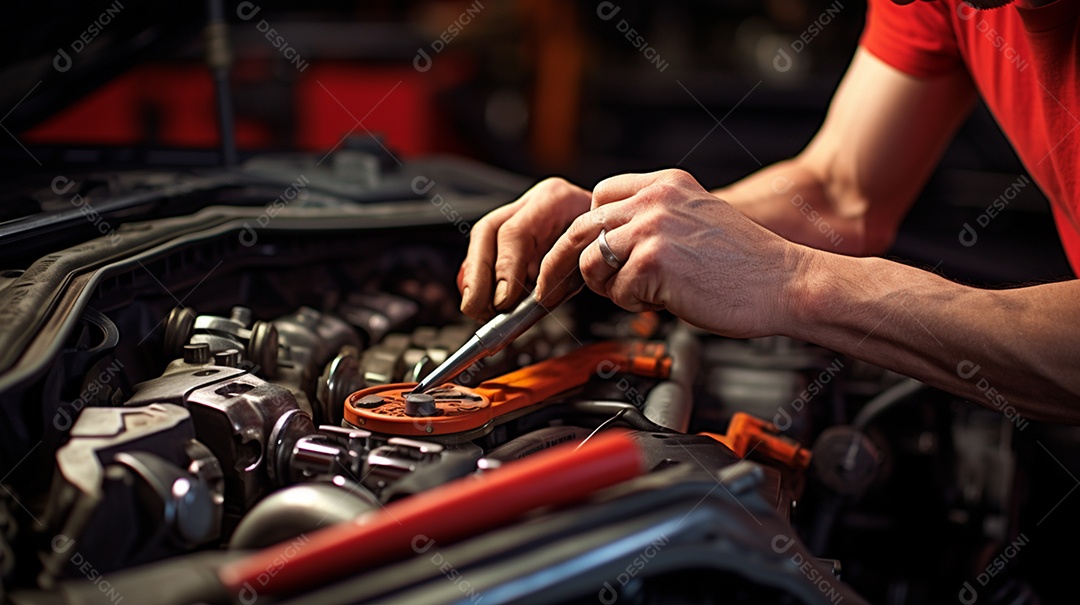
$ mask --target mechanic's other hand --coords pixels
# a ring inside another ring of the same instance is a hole
[[[793,244],[745,217],[742,213],[705,190],[690,174],[680,170],[665,170],[648,174],[627,174],[601,181],[593,191],[592,209],[578,217],[542,261],[537,287],[542,302],[557,301],[566,295],[559,283],[579,266],[587,286],[631,312],[664,308],[691,323],[711,331],[735,337],[746,337],[782,333],[794,306],[788,299],[791,282],[801,274],[800,267],[809,257],[806,248]],[[596,240],[602,228],[611,249],[624,264],[617,270],[603,260]]]
[[[592,197],[589,192],[560,178],[548,178],[533,186],[517,200],[488,214],[473,226],[466,258],[458,274],[458,286],[462,296],[461,311],[467,315],[482,322],[496,313],[510,309],[523,297],[529,284],[537,278],[540,262],[544,255],[575,218],[589,209]]]

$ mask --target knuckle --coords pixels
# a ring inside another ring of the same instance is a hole
[[[676,183],[683,183],[689,180],[694,181],[693,177],[687,171],[675,168],[663,170],[663,179]]]
[[[498,231],[498,238],[500,242],[508,242],[516,240],[522,235],[522,229],[519,221],[511,219],[501,226]]]
[[[500,229],[497,236],[497,241],[500,248],[505,248],[516,254],[523,254],[530,253],[536,249],[536,241],[534,232],[532,228],[521,220],[514,220],[503,225]]]
[[[503,276],[516,273],[521,263],[518,259],[511,255],[507,254],[501,254],[496,261],[494,265],[494,270],[496,274]]]
[[[679,188],[676,185],[667,181],[658,181],[648,186],[643,192],[646,201],[650,203],[663,203],[676,194]]]
[[[541,181],[539,185],[550,188],[557,188],[567,186],[570,184],[565,178],[558,176],[551,176],[553,177],[548,177]]]
[[[599,293],[603,294],[603,273],[600,268],[600,263],[591,257],[586,253],[582,253],[579,258],[579,268],[586,285],[591,289]]]
[[[535,189],[539,192],[543,192],[545,196],[550,199],[559,199],[567,195],[576,190],[576,187],[564,178],[560,177],[549,177],[538,183]]]
[[[665,220],[665,213],[657,211],[654,209],[649,209],[638,216],[635,222],[639,223],[639,228],[644,232],[637,235],[644,235],[648,233],[655,232],[657,228],[664,224]]]
[[[473,237],[478,236],[488,235],[498,230],[500,224],[504,223],[505,219],[497,212],[492,212],[487,214],[476,222],[470,232]]]
[[[658,270],[662,267],[664,254],[663,247],[650,239],[638,244],[633,251],[634,269],[636,273],[643,274],[649,274]]]
[[[679,229],[683,221],[680,216],[674,214],[667,208],[662,211],[656,212],[652,216],[654,232],[660,232],[669,233],[674,232]]]
[[[576,245],[581,243],[581,241],[587,237],[593,217],[590,213],[586,213],[575,218],[567,232],[572,245]]]
[[[474,236],[491,229],[493,219],[491,214],[487,214],[475,222],[470,232]]]
[[[581,271],[584,283],[590,289],[599,294],[604,294],[602,287],[602,282],[596,274],[595,270],[590,267],[582,266]]]
[[[616,278],[610,289],[610,298],[615,304],[624,309],[633,312],[639,311],[640,304],[632,289],[629,285],[633,281],[626,279]]]
[[[639,242],[648,237],[659,232],[662,232],[664,227],[669,224],[670,217],[666,213],[657,211],[645,211],[638,215],[630,225],[632,228],[630,233],[632,241]]]
[[[547,179],[550,188],[560,193],[574,190],[576,187],[566,179],[561,177],[551,177]]]
[[[609,197],[608,194],[609,190],[614,187],[617,180],[620,179],[620,176],[613,176],[604,179],[598,182],[593,189],[593,196],[594,200],[598,198],[603,199]]]
[[[490,270],[491,266],[490,260],[477,258],[470,256],[462,264],[462,271],[466,274],[470,275]]]

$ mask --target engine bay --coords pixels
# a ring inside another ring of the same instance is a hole
[[[1070,428],[1043,426],[962,401],[918,382],[811,344],[779,337],[739,340],[703,333],[664,313],[629,314],[590,292],[558,309],[505,350],[479,363],[423,401],[406,397],[412,386],[466,341],[478,327],[459,313],[454,278],[465,252],[469,222],[519,189],[519,181],[458,163],[412,164],[372,183],[342,183],[303,159],[303,181],[268,179],[287,159],[253,161],[240,181],[205,175],[152,202],[155,220],[140,216],[75,246],[16,257],[0,276],[3,304],[3,469],[0,534],[4,595],[12,603],[277,602],[588,602],[679,603],[1038,602],[1064,582],[1052,535],[1071,527]],[[386,521],[402,510],[418,519],[396,525],[412,539],[350,543],[348,570],[322,582],[270,590],[302,561],[330,567],[344,555],[315,554],[335,529]],[[614,435],[625,438],[641,456],[641,473],[586,489],[576,482],[601,455],[588,447]],[[533,459],[537,467],[519,473],[520,491],[461,496],[470,531],[441,540],[429,537],[456,526],[449,489],[466,490],[477,477],[501,477]],[[79,191],[98,206],[162,183],[159,175],[80,179]],[[253,561],[268,561],[230,593],[205,578]],[[52,182],[41,195],[69,199],[74,192]],[[531,494],[526,514],[510,515],[514,500]],[[213,198],[191,213],[185,199]]]

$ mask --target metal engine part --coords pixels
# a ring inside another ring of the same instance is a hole
[[[397,333],[388,335],[384,340],[365,351],[360,362],[364,387],[376,386],[397,382],[415,382],[443,361],[454,351],[466,342],[472,333],[467,325],[456,324],[441,328],[427,327],[420,327],[410,334]],[[490,369],[485,375],[492,375]]]
[[[338,311],[347,321],[358,328],[365,337],[368,345],[379,342],[392,331],[401,329],[414,319],[420,309],[418,303],[411,299],[384,292],[375,292],[371,293],[353,293],[339,306]]]
[[[175,307],[166,320],[164,345],[166,354],[175,357],[180,356],[186,344],[208,344],[211,356],[232,349],[245,352],[242,357],[254,365],[251,372],[267,378],[274,378],[277,370],[278,350],[278,337],[276,329],[271,323],[259,321],[253,322],[251,310],[245,307],[232,307],[230,318],[199,314],[191,307]]]
[[[341,406],[351,393],[364,388],[402,382],[417,382],[468,341],[478,327],[470,323],[457,323],[441,327],[421,326],[408,333],[387,333],[362,352],[343,349],[326,370],[320,383],[320,392],[324,391]],[[455,379],[456,383],[465,386],[475,386],[490,378],[556,354],[566,345],[570,335],[563,326],[570,322],[566,318],[548,317],[500,352],[474,364]],[[342,314],[356,324],[355,309],[343,305]]]
[[[175,307],[166,321],[165,349],[167,354],[179,355],[193,345],[207,345],[209,356],[216,357],[229,353],[219,361],[219,365],[247,366],[251,373],[268,379],[291,390],[303,410],[320,422],[336,424],[341,422],[341,401],[333,406],[329,397],[338,393],[319,389],[325,366],[346,346],[353,350],[361,344],[355,329],[342,319],[306,306],[270,322],[252,321],[252,312],[248,307],[234,306],[228,318],[210,315],[198,315],[190,308]]]
[[[415,382],[432,370],[452,352],[462,345],[471,336],[470,325],[457,324],[440,328],[424,326],[418,328],[411,334],[397,333],[386,335],[383,340],[363,351],[354,346],[344,346],[326,366],[318,382],[317,391],[321,409],[331,404],[332,414],[325,423],[338,425],[342,419],[342,409],[349,395],[364,388],[400,382]],[[468,370],[461,376],[463,384],[476,384],[509,368],[507,355],[500,355]]]
[[[818,476],[826,486],[840,494],[857,498],[863,494],[876,479],[883,460],[883,456],[876,445],[868,436],[851,426],[842,425],[828,428],[820,435],[813,448],[814,456],[813,463]]]
[[[377,490],[381,490],[406,475],[424,465],[434,463],[442,456],[444,448],[441,444],[396,437],[388,440],[385,445],[372,449],[367,458],[365,484]]]
[[[217,459],[204,444],[197,440],[191,413],[178,405],[156,404],[129,408],[89,408],[82,412],[71,429],[71,440],[56,453],[57,470],[42,523],[49,529],[49,549],[40,552],[42,570],[39,581],[44,587],[74,571],[80,560],[92,560],[95,568],[103,572],[181,552],[216,539],[221,535],[224,491],[223,474]]]
[[[172,403],[189,409],[197,438],[207,445],[221,463],[225,478],[226,513],[238,517],[272,488],[290,482],[289,459],[296,441],[316,431],[310,416],[300,408],[294,394],[287,388],[267,382],[239,368],[198,362],[206,358],[202,345],[191,345],[186,359],[172,361],[161,377],[135,385],[133,395],[124,405],[128,407],[144,406],[154,403]]]
[[[811,437],[812,419],[810,413],[801,413],[811,399],[821,401],[823,406],[830,403],[831,385],[851,362],[840,356],[830,357],[827,350],[781,336],[743,340],[711,339],[703,352],[702,364],[709,368],[706,378],[709,391],[718,401],[726,414],[742,411],[770,420],[787,433],[808,441]],[[722,421],[720,416],[708,420]]]
[[[361,353],[359,348],[354,346],[346,346],[341,349],[330,363],[326,365],[317,383],[316,392],[316,399],[323,405],[328,405],[334,407],[333,418],[337,418],[344,404],[345,400],[351,393],[363,388],[363,374],[360,366],[361,362]],[[340,422],[331,422],[337,424]]]
[[[316,434],[301,438],[293,447],[289,463],[292,475],[295,480],[327,479],[342,475],[354,478],[362,476],[363,467],[368,453],[372,447],[372,434],[365,430],[345,428],[331,425],[321,425]]]
[[[320,392],[317,387],[323,369],[343,347],[354,348],[360,346],[360,340],[353,328],[343,320],[332,315],[320,312],[310,307],[302,307],[295,312],[272,321],[278,337],[277,378],[275,382],[293,390],[302,408],[311,410],[314,418],[321,423],[340,424],[342,417],[342,401],[335,404],[333,400],[320,398]]]
[[[483,454],[482,449],[474,445],[466,444],[450,447],[430,442],[374,435],[366,430],[323,425],[316,434],[300,439],[293,448],[290,463],[294,480],[327,483],[359,493],[367,499],[387,501],[421,492],[477,470],[477,462]]]
[[[378,509],[380,505],[379,501],[361,486],[339,482],[309,482],[286,487],[269,495],[254,506],[244,517],[234,532],[229,544],[229,549],[251,549],[264,547],[305,534],[316,529],[352,520],[365,513]]]

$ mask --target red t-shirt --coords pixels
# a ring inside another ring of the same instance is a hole
[[[1080,92],[1076,89],[1080,67],[1080,20],[1078,14],[1079,1],[1060,0],[1032,10],[1012,6],[991,10],[976,10],[958,0],[918,1],[901,7],[888,0],[869,0],[869,13],[860,44],[884,62],[916,78],[930,78],[965,69],[1029,173],[1050,200],[1058,232],[1075,273],[1080,274]]]

